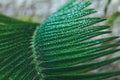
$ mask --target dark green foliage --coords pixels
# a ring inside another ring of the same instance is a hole
[[[30,48],[31,44],[30,45],[31,41],[31,35],[32,37],[34,30],[35,32],[36,26],[39,24],[35,23],[26,22],[15,20],[17,19],[13,19],[2,15],[0,15],[0,22],[3,24],[0,24],[0,80],[9,80],[11,78],[13,80],[23,80],[23,79],[27,80],[31,80],[33,77],[30,76],[33,74],[36,76],[36,80],[38,80],[38,78],[36,70],[34,69],[34,65],[32,61],[33,60],[32,58],[34,57],[31,57],[33,53],[31,47]]]
[[[98,39],[94,39],[94,37],[101,35],[110,33],[112,31],[108,31],[109,26],[107,25],[94,25],[97,23],[101,22],[105,20],[97,17],[88,17],[88,15],[97,12],[93,9],[86,8],[91,4],[89,0],[70,0],[68,3],[56,12],[51,15],[39,26],[38,27],[38,23],[25,22],[14,19],[1,15],[0,16],[0,70],[0,80],[6,80],[10,79],[15,80],[100,80],[108,78],[113,76],[120,75],[120,71],[109,72],[89,74],[88,72],[109,64],[115,61],[120,60],[120,56],[113,58],[105,60],[99,61],[94,60],[107,55],[113,54],[116,52],[120,51],[120,49],[118,48],[113,48],[115,47],[119,47],[120,43],[108,43],[114,40],[120,38],[118,37],[109,37]]]

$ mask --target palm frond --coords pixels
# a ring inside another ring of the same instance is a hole
[[[113,48],[115,47],[119,47],[120,43],[108,43],[119,38],[119,36],[102,38],[98,39],[94,38],[102,35],[111,33],[112,32],[108,30],[109,26],[107,25],[96,25],[96,24],[105,20],[98,17],[89,17],[88,15],[92,14],[96,12],[94,9],[88,9],[91,4],[90,0],[71,0],[56,12],[49,16],[48,17],[39,27],[38,23],[26,22],[15,19],[2,15],[0,15],[0,80],[10,80],[8,79],[17,80],[100,80],[109,78],[115,76],[120,75],[120,71],[115,71],[100,73],[93,73],[91,74],[87,72],[89,72],[114,62],[118,60],[120,60],[120,56],[100,61],[99,61],[94,60],[120,51],[120,49],[118,48]]]
[[[89,17],[88,15],[97,12],[93,9],[86,8],[92,3],[88,0],[72,0],[69,2],[64,6],[56,12],[51,15],[42,23],[40,27],[37,28],[34,34],[33,39],[33,50],[35,53],[34,55],[36,56],[35,60],[40,63],[37,63],[37,69],[43,79],[48,80],[99,80],[108,78],[120,74],[120,71],[95,74],[88,74],[87,72],[94,70],[111,63],[115,61],[120,60],[120,57],[113,58],[101,61],[95,61],[95,59],[120,51],[120,49],[116,49],[113,47],[117,47],[120,46],[120,44],[116,43],[108,43],[120,37],[108,37],[100,39],[94,39],[94,37],[96,37],[100,35],[111,33],[112,32],[108,31],[109,26],[107,25],[97,25],[95,24],[106,20],[96,17]],[[110,49],[113,48],[112,50]]]
[[[0,15],[0,23],[3,23],[1,24],[0,25],[0,80],[10,80],[8,79],[17,80],[32,80],[32,79],[36,80],[40,79],[37,77],[39,77],[35,69],[35,66],[33,62],[32,62],[33,60],[33,56],[32,58],[33,53],[31,47],[30,48],[31,44],[30,45],[32,37],[34,30],[35,32],[36,26],[39,24],[35,23],[19,21],[15,19],[2,15]],[[30,76],[32,75],[34,74],[34,76]]]

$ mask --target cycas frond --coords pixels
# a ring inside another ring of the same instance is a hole
[[[105,43],[113,40],[119,38],[117,37],[111,37],[99,39],[92,40],[90,39],[103,34],[107,34],[111,32],[107,30],[110,27],[106,25],[98,25],[100,26],[93,25],[97,23],[106,20],[96,17],[84,17],[86,16],[96,12],[94,9],[89,9],[85,7],[87,7],[91,4],[89,0],[72,0],[69,2],[59,10],[47,18],[41,25],[41,27],[38,27],[33,37],[34,47],[33,46],[36,58],[37,56],[36,60],[40,63],[36,64],[38,65],[37,70],[41,73],[41,77],[42,77],[46,80],[99,80],[110,77],[110,76],[117,75],[120,73],[118,72],[108,73],[92,74],[90,75],[85,72],[87,72],[98,68],[111,63],[115,61],[120,59],[120,57],[112,58],[107,60],[99,61],[101,62],[92,61],[95,59],[120,51],[120,49],[114,49],[110,50],[110,48],[120,46],[120,44],[116,43],[112,44]],[[104,43],[106,44],[101,44]]]
[[[107,43],[109,42],[119,38],[120,37],[110,37],[99,39],[92,39],[100,35],[111,33],[107,29],[110,27],[106,25],[101,25],[97,26],[93,24],[95,24],[105,20],[97,17],[88,17],[88,14],[89,15],[96,12],[94,9],[90,9],[86,8],[92,3],[88,0],[70,0],[68,3],[56,12],[49,16],[41,25],[42,26],[35,27],[39,24],[36,23],[24,22],[0,15],[0,48],[0,78],[1,80],[5,80],[11,78],[14,80],[100,80],[115,76],[120,74],[120,71],[109,72],[93,74],[88,74],[87,72],[94,70],[111,63],[120,59],[120,56],[113,58],[105,60],[99,61],[99,62],[94,60],[96,59],[120,51],[119,47],[118,49],[114,48],[120,46],[120,44],[116,43]]]
[[[33,54],[32,50],[30,46],[31,46],[31,41],[33,33],[35,30],[37,25],[38,25],[37,23],[25,22],[14,19],[3,15],[0,15],[0,24],[1,22],[0,27],[0,80],[10,80],[8,79],[17,80],[30,80],[34,79],[37,80],[39,79],[37,74],[37,70],[36,72],[34,65],[35,66],[32,61],[33,59],[32,54]],[[34,74],[34,76],[30,76],[32,75]]]

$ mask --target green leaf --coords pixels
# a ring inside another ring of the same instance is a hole
[[[118,60],[119,60],[119,57],[115,58],[113,58],[99,62],[95,61],[95,59],[111,54],[112,54],[119,51],[119,49],[114,49],[110,50],[111,48],[118,47],[120,46],[120,44],[116,43],[112,44],[109,44],[109,42],[114,40],[118,38],[119,37],[111,37],[98,39],[94,39],[94,38],[99,36],[100,35],[107,34],[111,32],[108,30],[109,26],[105,25],[97,25],[96,27],[96,24],[105,20],[98,17],[89,17],[90,14],[96,12],[92,9],[88,9],[87,7],[91,4],[89,0],[71,0],[71,1],[56,12],[48,17],[41,25],[41,26],[37,28],[33,36],[33,47],[35,59],[37,63],[37,69],[38,71],[45,80],[100,80],[106,78],[112,77],[111,72],[110,74],[102,73],[106,75],[103,76],[101,73],[97,78],[97,74],[93,74],[91,78],[90,79],[88,74],[85,74],[90,71],[106,65]],[[86,77],[81,76],[83,73]],[[116,75],[119,75],[116,71]],[[86,15],[85,13],[86,10]]]
[[[75,75],[70,75],[56,76],[56,75],[44,77],[45,80],[102,80],[107,78],[112,77],[116,75],[119,75],[120,73],[120,71],[115,71],[117,72],[111,72],[101,73],[93,74],[89,74]]]
[[[0,23],[4,23],[5,24],[0,24],[0,80],[8,80],[9,78],[13,80],[32,80],[34,78],[36,80],[38,80],[39,77],[37,71],[35,69],[35,63],[34,65],[32,54],[33,56],[32,48],[30,47],[31,45],[31,41],[33,33],[36,28],[36,26],[39,24],[34,23],[19,21],[15,19],[10,18],[6,16],[0,15]],[[32,75],[34,76],[31,76]]]
[[[89,72],[112,63],[118,60],[120,60],[120,56],[100,61],[96,61],[96,59],[112,54],[113,54],[120,51],[120,49],[114,47],[119,47],[120,45],[119,43],[109,43],[119,38],[118,36],[112,37],[108,37],[96,39],[96,37],[106,34],[108,34],[112,32],[108,30],[109,26],[107,25],[98,25],[97,23],[101,22],[105,20],[98,17],[90,17],[89,15],[94,13],[97,12],[93,9],[89,9],[90,4],[91,4],[90,0],[70,0],[70,1],[57,11],[51,15],[39,26],[38,27],[38,23],[20,21],[20,20],[15,19],[2,15],[0,15],[0,80],[54,80],[100,80],[109,78],[115,76],[120,75],[120,71],[109,72],[99,73],[90,74]]]

